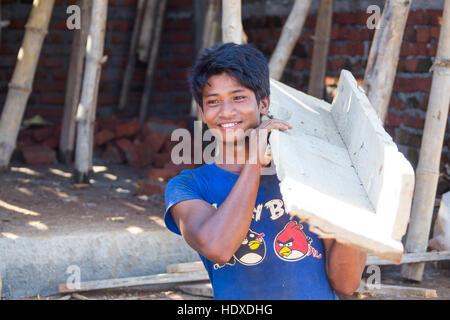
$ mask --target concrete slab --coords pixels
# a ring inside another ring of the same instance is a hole
[[[414,173],[412,167],[383,128],[374,110],[364,93],[357,86],[356,81],[350,72],[343,70],[339,81],[338,92],[332,105],[296,90],[276,81],[271,80],[271,102],[270,113],[274,118],[287,120],[294,128],[286,132],[276,131],[272,132],[270,139],[274,161],[286,210],[308,222],[311,230],[324,238],[334,238],[341,242],[356,246],[368,252],[399,264],[403,251],[401,238],[406,231],[411,204],[414,182]]]
[[[185,242],[182,238],[173,234],[166,230],[156,230],[133,234],[127,231],[103,232],[99,229],[98,232],[81,233],[62,236],[21,238],[13,239],[4,237],[0,239],[0,272],[2,276],[3,289],[2,294],[2,299],[14,299],[39,295],[44,296],[58,293],[57,285],[63,283],[71,283],[75,280],[86,281],[149,275],[165,272],[167,264],[198,260],[198,256]]]

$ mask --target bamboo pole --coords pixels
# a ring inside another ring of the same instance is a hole
[[[376,30],[369,54],[363,85],[369,100],[374,107],[382,122],[385,120],[395,77],[402,40],[407,19],[411,3],[411,1],[399,0],[387,0],[385,4],[378,29]]]
[[[142,23],[140,30],[137,53],[138,53],[138,59],[142,62],[148,62],[150,49],[153,36],[154,38],[154,30],[156,27],[156,20],[157,18],[155,14],[158,9],[158,0],[146,0],[143,18]]]
[[[243,36],[242,15],[241,13],[242,9],[241,0],[222,0],[222,40],[224,43],[229,42],[233,42],[237,44],[243,44]]]
[[[9,87],[0,122],[0,168],[6,168],[8,165],[16,144],[16,141],[20,126],[29,96],[32,90],[34,76],[41,50],[44,38],[48,31],[48,27],[50,20],[54,4],[54,0],[40,1],[35,0],[27,23],[25,27],[25,36],[17,57],[17,62]]]
[[[76,111],[79,103],[81,88],[81,84],[83,72],[84,61],[86,50],[86,43],[90,20],[90,16],[92,4],[91,0],[77,0],[77,4],[81,9],[81,29],[74,30],[68,74],[65,98],[64,109],[59,147],[59,152],[60,158],[64,163],[68,164],[72,161],[75,142],[76,122]]]
[[[297,41],[301,33],[302,28],[306,19],[312,0],[296,0],[284,26],[283,27],[281,35],[276,47],[271,57],[269,64],[270,76],[276,80],[280,79],[290,56]]]
[[[145,0],[140,0],[138,1],[136,17],[134,23],[132,37],[130,45],[129,54],[128,60],[124,75],[118,109],[124,109],[127,103],[130,85],[135,68],[136,62],[136,49],[140,31],[143,19]]]
[[[427,248],[439,176],[439,166],[445,132],[448,117],[450,98],[450,1],[446,0],[444,7],[438,47],[436,58],[432,67],[433,75],[420,152],[418,166],[416,170],[416,182],[409,227],[407,235],[405,248],[407,252],[425,252]],[[412,280],[421,281],[423,275],[424,263],[416,263],[402,266],[402,276]]]
[[[220,10],[220,0],[208,0],[208,4],[207,9],[204,20],[202,36],[201,47],[199,53],[203,50],[202,49],[210,47],[216,43],[217,36],[218,30],[218,24],[217,17]],[[192,98],[191,104],[191,108],[190,115],[193,117],[198,117],[198,110],[196,101]]]
[[[154,74],[160,42],[163,26],[164,17],[167,4],[167,0],[158,1],[158,6],[156,19],[155,24],[156,22],[153,39],[153,43],[151,47],[151,51],[149,57],[146,73],[145,83],[142,97],[139,116],[139,121],[144,122],[147,117],[147,113],[148,103],[149,103]]]
[[[314,37],[314,48],[312,60],[312,64],[308,87],[308,94],[316,97],[322,99],[324,91],[324,83],[326,72],[328,51],[332,21],[333,5],[333,0],[320,0],[319,9]]]
[[[92,159],[92,141],[96,109],[96,105],[101,69],[101,65],[104,60],[103,56],[108,0],[101,1],[93,1],[91,15],[91,20],[86,48],[86,60],[80,101],[77,112],[77,134],[75,156],[75,170],[74,178],[77,183],[83,183],[88,182],[88,175],[91,169]]]

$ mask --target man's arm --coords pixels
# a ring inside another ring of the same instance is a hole
[[[252,131],[250,138],[251,142],[257,145],[256,153],[250,152],[249,158],[241,171],[238,179],[230,193],[217,210],[205,201],[197,199],[183,201],[173,206],[170,211],[186,242],[195,250],[210,260],[224,265],[238,249],[246,235],[250,226],[260,181],[261,168],[269,163],[271,159],[265,159],[264,154],[267,144],[267,134],[274,129],[285,130],[291,127],[287,122],[280,120],[267,120],[262,122],[260,126]]]
[[[326,271],[330,284],[335,291],[342,294],[349,295],[355,291],[359,287],[362,275],[366,262],[366,254],[359,249],[339,243],[334,239],[325,239],[323,240],[326,251]]]
[[[242,170],[238,179],[227,198],[217,210],[207,202],[197,199],[183,201],[175,205],[170,209],[175,222],[178,226],[186,242],[195,250],[210,260],[224,265],[232,256],[240,246],[248,231],[252,219],[253,211],[260,179],[260,166],[254,165],[246,164]]]

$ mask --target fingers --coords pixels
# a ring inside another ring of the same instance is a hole
[[[287,122],[283,120],[273,119],[269,120],[266,120],[262,122],[258,128],[259,129],[264,129],[269,131],[267,132],[269,132],[274,129],[282,130],[283,131],[288,129],[292,129],[292,125],[291,125]]]

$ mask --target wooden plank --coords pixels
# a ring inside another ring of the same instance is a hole
[[[390,295],[399,297],[412,298],[436,298],[438,297],[437,293],[435,289],[424,288],[403,286],[391,285],[377,284],[379,285],[368,286],[363,281],[361,287],[354,292],[361,293],[372,293],[376,295]]]
[[[208,283],[192,284],[182,285],[175,288],[177,289],[188,294],[212,298],[213,296],[213,290],[212,286],[210,282],[206,282]]]
[[[331,29],[333,8],[333,0],[320,0],[317,22],[315,29],[313,55],[312,59],[311,72],[308,87],[308,94],[309,94],[318,98],[323,98],[324,88],[324,83],[326,72],[327,60]]]
[[[399,264],[404,250],[400,238],[405,233],[411,202],[414,178],[413,169],[401,153],[383,128],[379,119],[363,92],[357,87],[356,82],[350,72],[343,70],[339,81],[338,94],[331,105],[273,80],[271,82],[271,105],[270,114],[275,118],[288,121],[294,128],[285,132],[273,131],[269,139],[286,211],[308,222],[311,230],[323,238],[335,238],[340,242],[358,247],[365,251]]]
[[[16,146],[16,142],[22,120],[31,91],[32,91],[34,78],[44,39],[47,33],[55,0],[53,0],[35,2],[31,9],[29,17],[25,26],[25,32],[22,44],[19,50],[18,57],[11,80],[8,85],[8,89],[0,120],[0,169],[7,169],[10,159]]]
[[[182,273],[191,272],[206,271],[202,261],[198,261],[185,263],[173,264],[167,265],[167,273]]]
[[[111,279],[93,281],[85,282],[81,282],[78,289],[69,287],[65,284],[58,284],[58,290],[62,293],[77,292],[117,288],[125,287],[142,286],[164,284],[170,284],[209,280],[208,273],[205,271],[198,271],[200,272],[182,273],[169,273],[152,275],[139,277],[135,277]]]
[[[138,0],[136,17],[135,17],[130,45],[127,64],[124,75],[123,79],[118,108],[120,109],[124,109],[128,101],[129,90],[132,78],[134,73],[136,62],[137,55],[136,54],[136,50],[139,34],[141,28],[145,3],[145,0]]]
[[[385,1],[385,6],[372,42],[365,72],[363,85],[372,104],[383,122],[386,117],[396,73],[403,36],[409,11],[412,1],[394,0]]]
[[[82,83],[84,62],[86,51],[86,44],[91,15],[92,2],[89,0],[78,0],[77,5],[81,7],[81,20],[82,22],[81,29],[73,31],[73,36],[67,81],[65,95],[64,109],[62,123],[59,145],[59,156],[63,163],[68,164],[72,162],[74,148],[75,144],[76,122],[76,113],[80,97]]]
[[[450,260],[450,251],[439,251],[441,252],[436,252],[414,253],[407,253],[403,254],[402,258],[400,263],[402,264],[437,261]],[[389,265],[393,262],[383,259],[377,257],[372,255],[367,255],[366,265]]]
[[[269,64],[270,76],[274,79],[279,80],[281,77],[288,61],[297,42],[300,35],[310,7],[313,0],[295,0],[294,4],[283,28],[279,39],[270,59]]]
[[[404,264],[409,263],[428,262],[450,260],[450,251],[441,251],[439,252],[413,253],[409,253],[403,254],[400,264]],[[177,273],[196,272],[205,271],[204,265],[201,260],[198,261],[175,264],[171,264],[167,266],[167,273]],[[366,262],[366,266],[373,265],[391,265],[394,263],[388,260],[382,259],[368,253]]]
[[[417,186],[414,193],[414,200],[411,213],[411,221],[406,239],[406,250],[410,252],[425,251],[428,245],[429,235],[433,216],[434,204],[440,173],[440,163],[448,116],[449,112],[450,94],[450,1],[446,1],[442,15],[442,23],[440,31],[439,42],[435,61],[432,67],[433,73],[431,88],[428,103],[418,163],[416,170],[417,180]],[[402,267],[402,276],[412,280],[421,281],[423,276],[424,264],[418,264],[416,265],[407,265]]]

